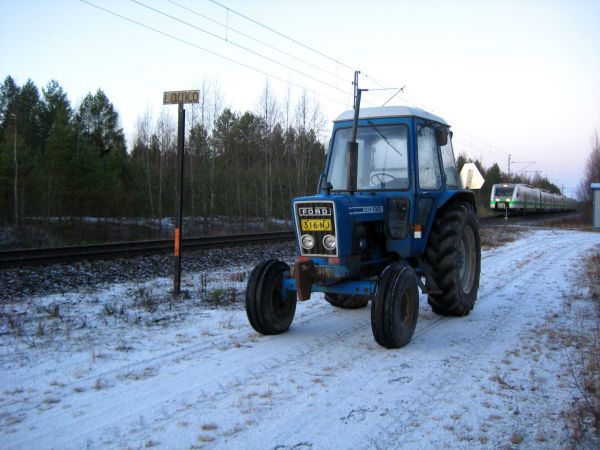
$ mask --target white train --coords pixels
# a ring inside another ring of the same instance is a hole
[[[569,211],[575,209],[576,205],[576,201],[561,195],[551,193],[542,189],[532,187],[525,184],[507,184],[493,184],[490,201],[490,209],[493,211],[503,211],[507,208],[511,211],[522,213],[529,212],[548,212]]]

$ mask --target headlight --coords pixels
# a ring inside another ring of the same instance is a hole
[[[331,235],[325,235],[323,239],[323,244],[326,249],[331,251],[335,249],[336,247],[336,240],[335,236]]]
[[[301,236],[301,246],[306,249],[309,250],[313,248],[315,244],[315,240],[313,236],[311,235],[306,234]]]

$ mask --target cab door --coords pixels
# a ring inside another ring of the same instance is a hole
[[[413,252],[420,253],[424,250],[428,236],[427,232],[431,227],[441,192],[444,186],[444,177],[441,162],[440,151],[436,137],[434,124],[419,120],[416,124],[416,154],[417,176],[415,193],[416,197],[415,206],[413,242]]]

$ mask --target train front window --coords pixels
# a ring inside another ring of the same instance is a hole
[[[511,197],[513,193],[513,188],[506,188],[502,187],[500,188],[496,188],[495,192],[495,196],[498,197]]]

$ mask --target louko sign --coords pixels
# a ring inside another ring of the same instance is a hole
[[[178,91],[164,92],[163,97],[163,104],[178,104],[199,103],[200,97],[200,91],[194,90],[187,91]]]
[[[174,256],[175,260],[174,271],[173,296],[179,296],[180,292],[181,258],[182,222],[183,189],[184,161],[185,127],[185,113],[184,104],[199,103],[200,97],[200,91],[196,90],[188,90],[184,91],[172,91],[163,93],[163,105],[174,104],[178,104],[178,125],[177,148],[177,160],[176,201],[176,205],[177,209],[174,238]]]

